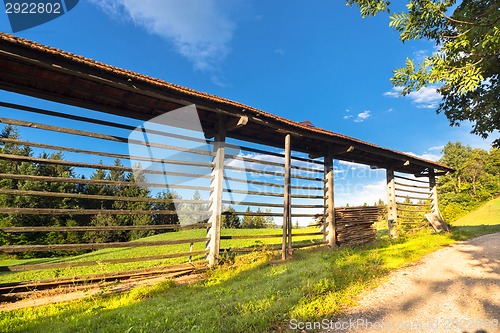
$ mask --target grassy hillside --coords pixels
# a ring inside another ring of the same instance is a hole
[[[500,225],[500,198],[498,198],[488,202],[482,206],[478,209],[460,218],[452,224],[455,226],[466,226],[489,225]]]
[[[500,198],[498,198],[488,202],[476,210],[471,212],[452,223],[453,237],[456,240],[462,240],[490,233],[500,232]]]

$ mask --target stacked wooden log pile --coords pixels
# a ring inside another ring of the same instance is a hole
[[[359,245],[371,242],[376,238],[377,230],[373,227],[373,223],[377,222],[383,212],[383,208],[376,206],[361,206],[359,207],[343,207],[335,208],[335,220],[337,228],[337,241],[339,245]]]

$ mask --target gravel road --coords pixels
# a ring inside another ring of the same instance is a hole
[[[500,233],[482,236],[465,242],[460,242],[431,254],[413,266],[399,270],[391,274],[386,282],[374,289],[360,295],[359,305],[348,310],[347,315],[330,324],[333,329],[329,332],[427,332],[493,333],[500,331]]]

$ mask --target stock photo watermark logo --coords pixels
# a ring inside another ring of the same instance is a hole
[[[43,24],[53,20],[67,13],[71,10],[78,4],[79,0],[4,0],[5,10],[9,20],[12,31],[15,33],[29,29]]]
[[[191,224],[205,221],[209,215],[208,206],[203,207],[207,214],[194,213],[187,208],[189,201],[181,199],[191,197],[199,189],[205,189],[211,186],[213,162],[213,141],[207,139],[195,105],[189,105],[161,115],[143,123],[132,131],[128,138],[129,155],[136,183],[140,186],[146,188],[152,185],[163,190],[172,190],[181,195],[172,199],[181,224]],[[225,165],[232,165],[230,169],[224,169],[223,187],[224,191],[223,196],[224,202],[234,206],[244,202],[248,192],[247,174],[241,151],[237,145],[225,145]],[[202,201],[208,201],[206,196]]]

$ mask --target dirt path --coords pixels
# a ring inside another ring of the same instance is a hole
[[[460,242],[431,254],[414,266],[400,270],[391,274],[386,282],[375,289],[361,294],[359,306],[349,309],[348,314],[331,325],[334,332],[438,332],[487,333],[500,332],[500,233],[482,236],[465,242]]]

